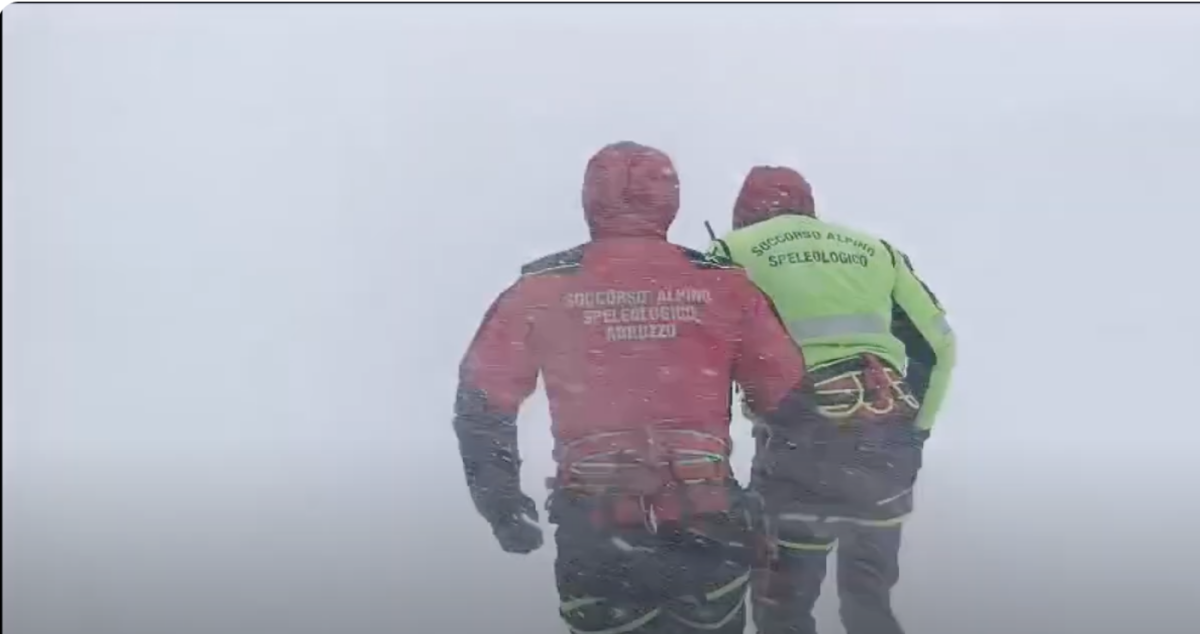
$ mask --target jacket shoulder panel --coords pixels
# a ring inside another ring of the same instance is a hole
[[[548,255],[523,265],[521,269],[521,276],[564,275],[576,274],[581,268],[586,245],[581,245]]]

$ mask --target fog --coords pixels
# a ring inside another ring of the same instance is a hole
[[[3,12],[3,627],[5,634],[560,632],[550,544],[529,557],[502,554],[468,500],[450,422],[457,364],[485,308],[529,260],[587,239],[578,197],[585,159],[605,143],[628,138],[669,151],[681,173],[683,203],[671,240],[704,248],[704,220],[726,230],[739,181],[753,163],[788,163],[809,175],[822,216],[878,234],[904,250],[947,307],[960,339],[959,370],[928,451],[904,551],[897,609],[911,633],[1194,632],[1200,560],[1195,366],[1200,347],[1195,255],[1200,204],[1200,6],[459,6],[12,5]],[[535,394],[520,419],[526,491],[541,501],[552,461],[545,398]],[[826,632],[839,632],[832,578],[819,610]],[[735,418],[736,461],[743,474],[750,459],[747,424]]]

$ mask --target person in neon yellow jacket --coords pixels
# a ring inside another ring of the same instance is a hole
[[[813,611],[825,575],[827,555],[838,542],[840,615],[848,634],[899,634],[903,631],[890,606],[890,593],[898,578],[901,525],[913,508],[913,490],[925,445],[947,392],[955,359],[955,338],[940,301],[917,275],[908,256],[888,243],[859,230],[818,219],[810,185],[797,171],[784,167],[757,166],[747,176],[734,207],[732,231],[713,243],[709,254],[739,264],[774,303],[781,320],[801,348],[812,380],[814,416],[784,428],[761,429],[750,488],[762,498],[767,559],[754,582],[754,618],[760,634],[815,634]]]

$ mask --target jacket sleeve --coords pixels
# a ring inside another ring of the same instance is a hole
[[[520,406],[536,387],[538,367],[530,348],[529,335],[532,327],[520,283],[518,282],[498,296],[485,315],[461,363],[453,424],[458,440],[466,481],[477,510],[491,523],[513,511],[511,507],[521,499],[519,470],[521,462],[518,444],[516,421]]]
[[[928,430],[932,428],[948,389],[952,371],[956,361],[956,341],[945,312],[937,298],[916,274],[908,257],[898,250],[892,249],[897,256],[895,285],[893,291],[893,332],[904,342],[909,359],[908,382],[922,405],[917,420],[918,428]]]
[[[741,387],[745,395],[745,404],[754,418],[766,417],[774,414],[794,395],[798,392],[805,377],[805,362],[800,348],[788,333],[769,298],[749,280],[745,280],[747,299],[743,315],[740,345],[738,349],[733,370],[733,378]]]

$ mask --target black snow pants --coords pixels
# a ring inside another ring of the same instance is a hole
[[[742,634],[747,621],[745,605],[749,587],[753,549],[751,529],[741,511],[696,519],[688,526],[671,524],[648,527],[605,529],[593,525],[583,513],[552,513],[552,522],[557,524],[555,572],[560,599],[560,614],[572,633],[580,634],[678,634],[691,633]]]
[[[898,373],[875,362],[857,359],[813,371],[822,416],[780,433],[760,446],[751,488],[764,497],[763,525],[769,545],[769,559],[755,571],[753,583],[753,618],[760,634],[816,634],[812,612],[825,580],[828,554],[837,548],[837,577],[841,619],[848,634],[904,634],[891,606],[891,592],[899,578],[899,557],[903,521],[913,508],[913,489],[921,464],[925,434],[913,426],[918,407]],[[875,374],[874,391],[869,376]]]
[[[827,557],[837,543],[837,584],[841,618],[847,634],[902,634],[903,630],[893,612],[890,602],[891,590],[898,580],[902,525],[869,526],[847,523],[821,526],[797,523],[779,527],[776,544],[777,554],[772,571],[756,571],[753,606],[753,619],[760,634],[815,634],[817,630],[813,612],[826,576]]]

